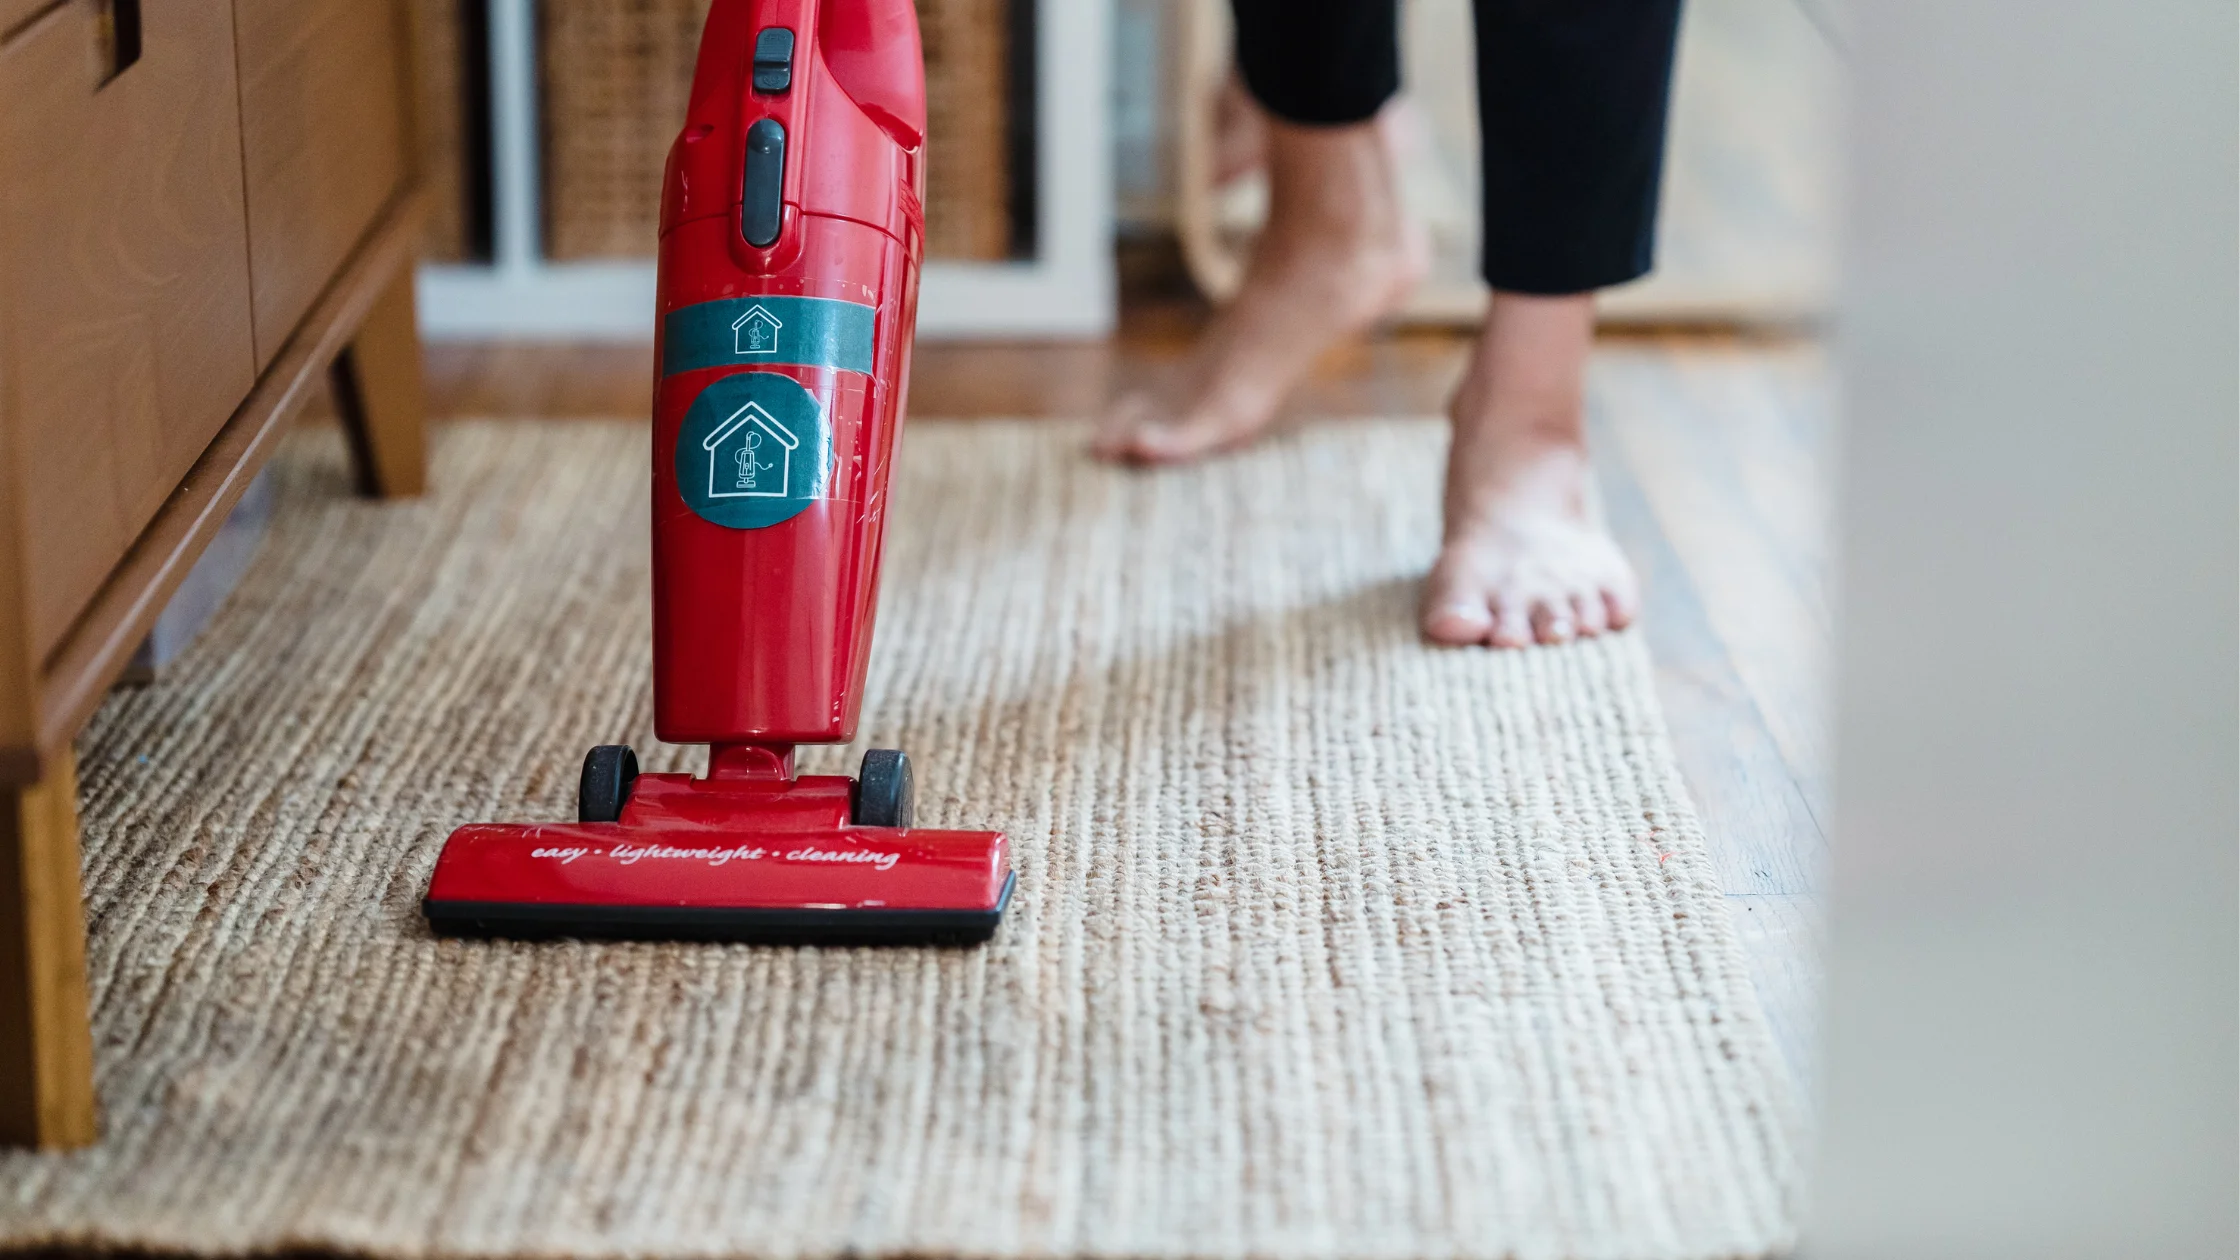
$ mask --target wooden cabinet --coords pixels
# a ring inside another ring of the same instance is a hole
[[[422,476],[421,408],[411,269],[419,213],[410,162],[406,12],[397,0],[0,0],[0,1139],[64,1146],[92,1139],[95,1118],[85,998],[71,741],[310,393],[330,373],[368,492],[416,493]]]
[[[46,656],[239,403],[254,380],[238,104],[232,66],[232,0],[173,0],[146,6],[139,61],[104,83],[96,6],[67,2],[0,48],[0,344],[5,410],[20,466],[38,474],[19,480],[31,651]]]
[[[384,208],[408,169],[407,13],[396,0],[233,0],[241,83],[242,153],[249,225],[249,271],[253,290],[258,365],[268,365],[335,270]]]

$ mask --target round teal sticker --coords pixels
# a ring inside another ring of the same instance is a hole
[[[826,495],[831,457],[831,439],[824,410],[806,388],[788,377],[769,372],[748,372],[722,377],[710,384],[689,406],[680,429],[675,455],[678,490],[686,503],[699,517],[726,528],[753,529],[778,524],[795,516]]]

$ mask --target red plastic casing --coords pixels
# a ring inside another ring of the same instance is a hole
[[[619,823],[471,824],[452,833],[427,893],[430,902],[554,905],[630,904],[688,909],[776,909],[814,906],[853,910],[987,909],[1001,906],[1009,870],[1007,845],[1000,833],[857,827],[848,824],[850,780],[837,775],[750,782],[650,774],[639,779]]]
[[[667,164],[661,222],[653,457],[655,732],[667,742],[782,745],[848,741],[855,732],[871,638],[890,467],[904,415],[922,243],[924,89],[915,15],[908,0],[718,0],[705,29],[687,121]],[[700,518],[679,496],[675,455],[684,412],[713,379],[749,369],[785,374],[809,390],[829,415],[832,455],[829,495],[790,520],[756,530],[727,528]],[[718,366],[664,375],[670,313],[702,302],[769,296],[840,299],[877,308],[871,372],[807,366]],[[739,229],[746,129],[763,117],[779,120],[787,134],[782,231],[771,248],[755,249]],[[773,25],[799,32],[790,89],[774,96],[749,88],[754,36]]]
[[[1011,884],[1007,840],[999,833],[856,825],[850,778],[794,774],[794,744],[844,742],[854,737],[870,646],[891,465],[904,416],[922,240],[924,89],[915,11],[909,0],[717,0],[706,23],[687,120],[667,163],[661,221],[652,475],[655,724],[664,742],[712,744],[707,776],[642,775],[614,823],[475,823],[454,831],[438,860],[424,906],[432,922],[476,931],[511,928],[665,931],[683,921],[636,912],[718,912],[729,929],[771,936],[859,931],[845,921],[803,926],[784,914],[839,912],[864,925],[888,914],[887,931],[952,930],[965,920],[908,918],[961,912],[982,939],[1002,914]],[[699,515],[679,491],[677,449],[688,411],[712,384],[748,371],[778,374],[808,390],[831,437],[823,495],[778,523],[734,528]],[[672,371],[672,316],[706,314],[706,304],[805,298],[852,304],[846,366],[767,360],[710,363],[706,341]],[[740,223],[747,130],[768,117],[786,130],[780,233],[769,248],[751,246]],[[756,35],[772,26],[796,33],[790,86],[768,93],[750,85]],[[857,334],[869,320],[869,354]]]

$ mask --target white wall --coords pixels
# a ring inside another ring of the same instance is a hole
[[[1170,72],[1174,42],[1179,33],[1172,0],[1113,0],[1112,138],[1117,225],[1122,234],[1150,234],[1172,230],[1174,209],[1174,89]]]
[[[1844,597],[1826,1110],[1811,1254],[1821,1257],[2232,1257],[2235,1245],[2236,776],[2236,467],[2236,233],[2235,10],[2230,0],[1878,0],[1847,6],[1855,136],[1842,358],[1846,384]]]

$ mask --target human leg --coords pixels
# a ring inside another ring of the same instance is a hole
[[[1667,0],[1477,0],[1485,202],[1485,274],[1494,292],[1466,374],[1449,409],[1455,432],[1448,469],[1445,541],[1425,590],[1421,622],[1427,636],[1439,642],[1513,647],[1562,641],[1628,625],[1637,611],[1636,581],[1619,550],[1588,510],[1584,394],[1593,330],[1593,290],[1639,277],[1650,267],[1678,2]]]
[[[1106,457],[1152,463],[1186,459],[1242,443],[1266,429],[1281,403],[1323,350],[1389,312],[1422,276],[1428,247],[1401,210],[1390,133],[1378,122],[1399,82],[1396,0],[1236,0],[1239,78],[1264,114],[1271,206],[1237,297],[1215,318],[1168,389],[1132,392],[1117,401],[1102,424],[1095,448]]]

